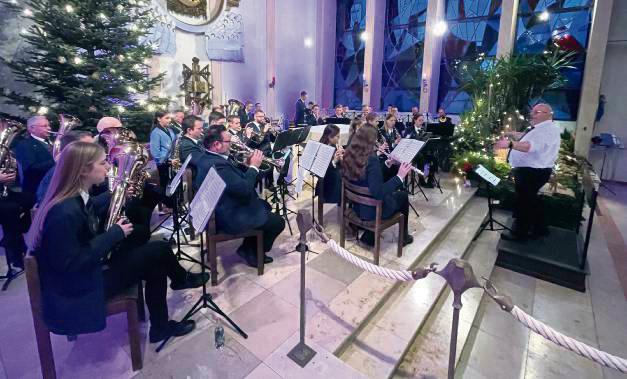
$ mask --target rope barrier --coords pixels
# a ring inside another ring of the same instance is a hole
[[[485,282],[483,289],[503,310],[511,314],[515,319],[526,327],[548,340],[581,356],[587,358],[604,366],[614,369],[623,373],[627,373],[627,360],[597,349],[563,334],[531,316],[512,303],[512,299],[505,295],[500,295],[497,290],[488,279],[484,278]],[[406,270],[395,270],[378,266],[357,257],[340,246],[324,232],[324,228],[315,222],[312,229],[333,252],[354,265],[370,273],[393,280],[404,281],[418,280],[425,277],[431,272],[436,272],[436,265],[432,263],[429,268],[419,269],[413,272]],[[472,267],[467,268],[472,272]]]
[[[510,312],[514,318],[528,328],[546,339],[575,353],[610,368],[614,369],[623,373],[627,373],[627,360],[599,350],[565,335],[557,331],[531,316],[515,305]]]

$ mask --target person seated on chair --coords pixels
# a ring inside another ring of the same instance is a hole
[[[341,176],[339,170],[342,159],[343,158],[344,150],[339,143],[340,135],[340,130],[338,126],[333,124],[330,124],[325,127],[323,134],[319,142],[336,148],[335,155],[329,165],[324,178],[318,180],[315,191],[316,196],[322,196],[325,203],[334,203],[339,205],[341,202]]]
[[[62,151],[49,187],[26,236],[27,245],[31,253],[38,260],[42,294],[44,321],[52,333],[64,335],[72,335],[96,332],[106,328],[106,300],[137,284],[140,279],[145,281],[145,295],[151,322],[149,337],[151,343],[159,342],[170,336],[180,336],[191,332],[195,325],[193,321],[179,322],[169,320],[166,297],[167,291],[167,278],[171,279],[170,287],[175,290],[200,287],[209,279],[209,275],[188,273],[179,264],[168,244],[162,241],[152,241],[138,247],[130,247],[127,241],[133,230],[133,225],[123,218],[104,232],[100,222],[106,214],[109,205],[106,196],[90,197],[89,189],[105,180],[109,167],[103,147],[96,144],[78,141],[70,144]]]
[[[179,146],[180,150],[179,155],[182,162],[184,162],[190,154],[192,156],[189,165],[195,173],[195,170],[203,156],[207,153],[202,143],[203,131],[203,121],[200,117],[192,115],[184,117],[182,124],[181,124],[183,132]]]
[[[4,247],[4,252],[9,269],[12,267],[24,268],[23,259],[26,248],[23,237],[23,233],[27,230],[30,222],[30,210],[32,206],[32,197],[19,191],[14,191],[12,188],[16,180],[16,172],[2,172],[0,169],[0,191],[6,190],[5,195],[0,196],[0,225],[2,228],[2,238],[0,242],[0,246]]]
[[[352,139],[356,132],[364,125],[365,125],[365,121],[359,118],[354,118],[351,122],[349,129],[349,137],[346,146],[350,145]]]
[[[264,155],[259,150],[255,150],[250,158],[248,171],[244,172],[228,159],[232,136],[223,125],[209,127],[204,140],[204,145],[209,152],[208,157],[198,169],[196,184],[200,186],[208,173],[210,168],[214,168],[226,184],[226,188],[216,208],[215,213],[216,228],[217,232],[235,235],[254,230],[263,230],[263,249],[265,253],[270,251],[275,240],[285,227],[285,220],[280,216],[272,212],[269,204],[258,197],[255,188],[258,172],[258,168],[261,164]],[[256,237],[247,237],[236,251],[251,267],[257,267],[256,242]],[[274,260],[266,255],[263,262],[270,263]]]
[[[408,224],[409,202],[407,192],[399,190],[403,185],[403,181],[412,168],[411,164],[402,162],[396,175],[384,182],[381,165],[375,151],[375,144],[377,140],[377,130],[369,126],[365,126],[358,130],[344,154],[341,170],[343,179],[362,187],[367,187],[374,198],[383,201],[383,209],[382,218],[386,219],[400,211],[403,215],[405,220],[403,245],[413,243],[413,238],[409,233]],[[362,220],[374,220],[376,216],[374,207],[354,204],[353,209]],[[363,243],[370,246],[374,246],[374,234],[369,231],[365,231],[360,238]],[[393,164],[388,160],[387,165]]]
[[[51,131],[50,124],[46,117],[42,116],[35,116],[27,119],[27,126],[28,136],[23,139],[14,146],[15,157],[18,163],[19,175],[21,182],[22,192],[30,196],[34,200],[37,189],[41,181],[48,171],[55,163],[52,154],[52,145],[48,139]]]
[[[437,163],[434,156],[430,154],[419,153],[414,160],[415,165],[424,172],[427,173],[427,180],[425,180],[424,176],[420,174],[419,181],[419,185],[426,188],[433,188],[435,181],[435,168]],[[413,127],[407,129],[404,138],[407,138],[419,140],[423,140],[426,135],[426,126],[424,116],[419,113],[414,113],[412,117],[413,121]]]

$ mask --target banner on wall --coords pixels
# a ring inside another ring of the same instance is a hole
[[[176,34],[177,30],[200,35],[204,35],[206,56],[207,60],[243,62],[243,20],[239,8],[240,0],[152,0],[150,7],[157,16],[159,21],[154,26],[147,41],[153,44],[160,54],[174,55],[176,51]]]

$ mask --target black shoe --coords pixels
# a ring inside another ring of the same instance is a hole
[[[409,245],[409,244],[413,243],[414,239],[412,238],[414,237],[409,234],[405,234],[404,237],[403,246]]]
[[[206,272],[204,273],[196,273],[188,272],[184,281],[178,283],[172,282],[170,286],[171,290],[180,290],[200,287],[209,280],[210,274]]]
[[[192,320],[187,320],[183,322],[178,322],[173,320],[169,320],[166,328],[159,328],[151,327],[149,334],[149,343],[155,343],[160,342],[169,337],[176,337],[185,335],[189,333],[194,330],[195,326],[195,322]]]
[[[375,243],[374,238],[374,233],[371,231],[365,230],[359,239],[362,243],[370,247],[374,247]]]
[[[506,231],[501,233],[500,237],[504,240],[509,241],[523,241],[527,239],[527,237],[523,235],[513,232]]]

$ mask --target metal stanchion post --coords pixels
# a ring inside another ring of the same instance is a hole
[[[305,367],[316,354],[316,351],[305,344],[305,327],[306,309],[305,286],[306,254],[308,250],[306,234],[312,227],[311,218],[302,211],[297,214],[297,222],[300,233],[300,239],[296,249],[301,255],[301,272],[300,295],[300,338],[299,343],[286,355],[301,367]]]

